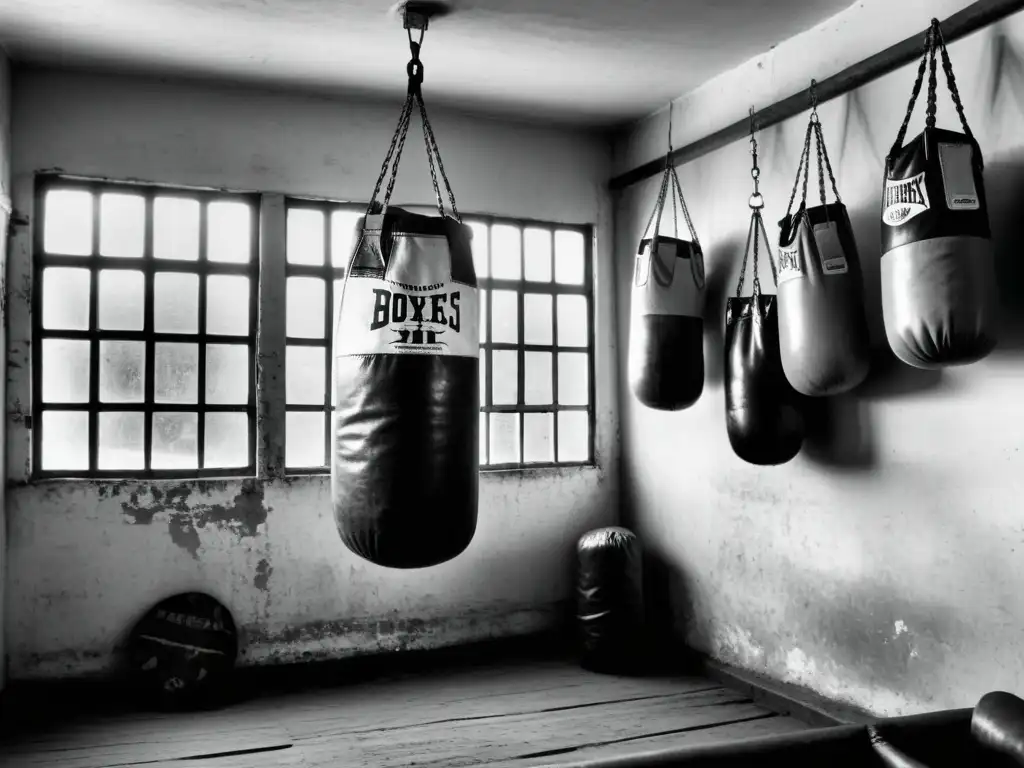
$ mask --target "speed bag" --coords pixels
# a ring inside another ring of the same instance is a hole
[[[165,599],[151,608],[131,631],[127,645],[128,663],[131,683],[135,693],[148,705],[172,709],[192,709],[225,702],[228,692],[228,680],[236,661],[238,646],[237,630],[228,609],[212,597],[202,593],[182,593]]]
[[[800,209],[780,222],[781,235],[778,253],[778,306],[781,361],[786,378],[796,391],[806,396],[828,396],[852,390],[866,378],[870,365],[869,333],[864,306],[862,276],[857,249],[846,208],[840,203]]]
[[[997,293],[993,250],[982,172],[973,159],[981,148],[964,134],[937,128],[929,128],[888,159],[883,195],[881,279],[882,310],[887,340],[896,356],[906,364],[925,370],[972,363],[987,356],[996,346]]]
[[[332,492],[334,514],[342,541],[353,552],[372,563],[393,568],[417,568],[440,564],[461,554],[474,538],[477,520],[479,451],[479,332],[477,281],[472,258],[470,228],[448,217],[423,216],[390,206],[382,215],[365,215],[343,288],[335,338]]]
[[[675,411],[687,408],[699,400],[704,384],[703,327],[702,317],[704,280],[703,257],[699,246],[691,242],[673,238],[657,238],[657,247],[652,249],[652,239],[642,240],[635,262],[631,301],[632,312],[628,353],[628,374],[632,391],[640,402],[653,409]]]
[[[727,302],[724,367],[727,431],[732,448],[737,456],[748,463],[758,465],[778,465],[790,461],[801,449],[804,437],[804,423],[796,392],[786,379],[780,356],[777,296],[761,294],[756,297],[730,297]]]

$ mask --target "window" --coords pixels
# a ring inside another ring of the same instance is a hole
[[[81,180],[45,175],[37,178],[34,238],[33,461],[36,476],[205,476],[255,473],[255,360],[258,247],[258,196]]]
[[[474,254],[480,290],[480,460],[482,468],[495,469],[589,463],[593,460],[593,359],[591,241],[589,228],[471,216],[464,218],[473,231]],[[287,243],[286,464],[289,471],[327,472],[330,439],[331,355],[338,291],[354,243],[355,227],[366,206],[292,200],[287,201]],[[416,212],[437,213],[425,208]]]
[[[350,256],[358,220],[365,212],[365,206],[350,206],[291,199],[286,204],[286,356],[285,366],[286,410],[285,462],[288,471],[323,472],[330,452],[330,425],[333,390],[331,385],[332,345],[336,319],[335,312],[345,267]]]

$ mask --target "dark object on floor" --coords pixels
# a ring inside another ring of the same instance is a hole
[[[578,568],[577,579],[577,619],[580,645],[581,665],[593,671],[615,673],[638,672],[643,658],[642,641],[644,624],[641,547],[637,536],[627,529],[613,526],[590,531],[579,539],[577,547]]]
[[[132,689],[143,705],[164,709],[195,709],[216,706],[224,701],[237,654],[237,633],[230,611],[212,597],[199,593],[184,593],[165,599],[151,609],[133,629],[128,642],[128,657]]]
[[[1009,760],[1005,763],[1024,767],[1024,700],[1008,692],[996,691],[984,695],[975,707],[972,718],[971,727],[973,737],[987,752],[1004,756]]]

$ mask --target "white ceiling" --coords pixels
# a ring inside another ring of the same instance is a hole
[[[645,116],[706,80],[819,23],[851,4],[851,0],[450,0],[454,13],[431,24],[424,42],[425,94],[429,102],[524,118],[610,126]],[[321,93],[357,93],[401,97],[406,85],[407,38],[390,0],[0,0],[0,41],[16,61],[235,81]]]

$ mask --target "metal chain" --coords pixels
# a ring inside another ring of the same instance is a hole
[[[656,236],[657,230],[660,225],[661,212],[663,208],[669,177],[667,172],[663,174],[658,196],[656,203],[652,211],[642,235],[641,240],[645,239],[657,214],[657,221],[652,237]]]
[[[916,79],[913,87],[906,114],[890,152],[890,156],[894,155],[902,148],[911,117],[922,86],[933,38],[933,31],[931,26],[926,34],[924,50],[919,65]]]
[[[753,295],[755,299],[760,293],[759,266],[759,238],[764,229],[761,219],[761,211],[764,206],[764,200],[759,191],[759,183],[760,171],[758,164],[758,156],[756,135],[757,125],[752,106],[750,112],[750,137],[752,161],[751,176],[753,180],[754,191],[749,200],[749,206],[752,212],[747,241],[744,251],[736,293],[737,297],[742,296],[749,256],[752,250],[753,258]],[[774,275],[776,270],[773,263],[772,270]],[[767,235],[765,235],[766,246],[767,248]]]
[[[820,153],[823,158],[825,167],[835,196],[838,203],[842,202],[840,195],[838,191],[837,184],[827,151],[827,147],[824,141],[822,128],[819,121],[816,125],[817,140],[819,145]],[[824,205],[824,191],[822,195]]]
[[[940,49],[943,69],[945,74],[950,94],[965,134],[972,142],[977,143],[967,121],[943,35],[940,26],[936,24],[935,31]],[[974,153],[979,169],[983,169],[984,165],[980,152]]]
[[[787,218],[791,213],[793,204],[796,198],[797,191],[800,185],[800,181],[802,174],[806,180],[806,164],[809,163],[809,152],[811,133],[811,126],[809,122],[805,135],[804,147],[802,151],[794,184],[786,211]],[[806,202],[806,181],[805,179],[803,197]]]
[[[428,142],[428,153],[431,146],[436,157],[438,169],[446,188],[454,217],[461,223],[461,216],[458,211],[453,190],[445,171],[438,144],[430,122],[427,116],[425,104],[420,93],[418,97],[426,137]],[[433,180],[435,189],[440,199],[436,176]],[[433,176],[433,165],[431,171]]]
[[[405,114],[405,120],[399,140],[389,181],[382,204],[382,212],[386,211],[389,205],[397,179],[398,172],[402,155],[407,137],[412,115],[412,102],[410,98],[408,101],[409,105]]]
[[[696,229],[693,224],[677,174],[673,170],[673,175],[674,183],[677,188],[680,204],[686,224],[688,228],[694,244],[700,249],[700,244],[698,235]]]
[[[936,118],[937,81],[936,62],[936,48],[933,35],[932,39],[933,41],[929,53],[929,73],[928,90],[926,112],[926,128],[931,129],[935,128]]]
[[[387,153],[383,163],[368,206],[367,213],[369,215],[376,212],[372,210],[374,206],[384,180],[400,139],[407,128],[408,114],[411,108],[411,95],[406,98],[403,106],[396,129],[394,133]]]

